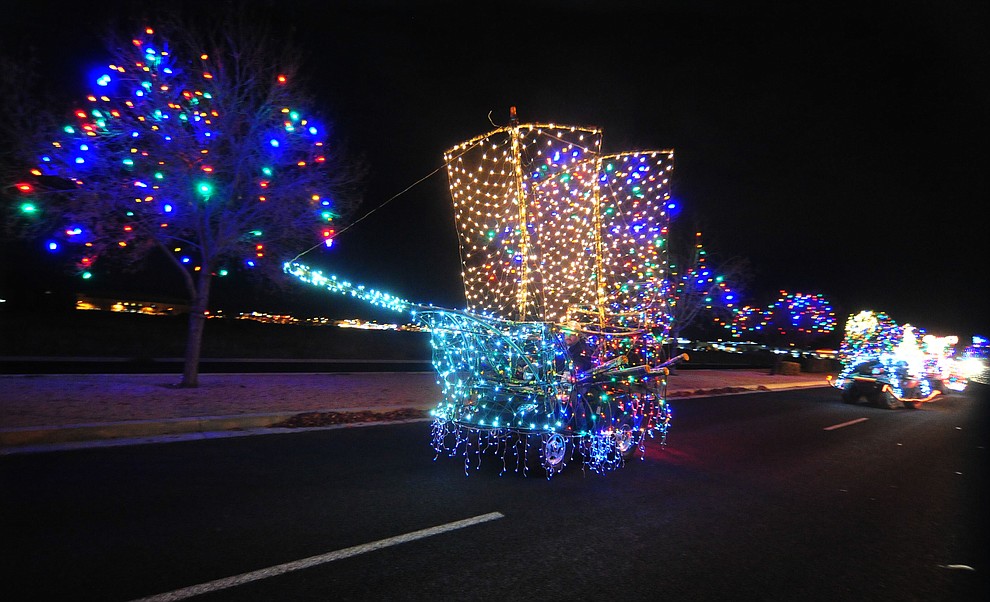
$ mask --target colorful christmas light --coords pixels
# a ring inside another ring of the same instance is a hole
[[[101,71],[95,79],[96,91],[87,97],[87,106],[75,109],[72,124],[65,125],[32,172],[45,185],[24,182],[17,188],[30,198],[21,203],[23,212],[55,211],[66,195],[88,200],[78,210],[63,211],[64,217],[84,223],[81,228],[70,223],[48,248],[80,252],[79,269],[87,268],[104,253],[141,248],[139,241],[159,241],[164,248],[183,246],[190,249],[175,257],[193,271],[238,253],[246,267],[270,260],[284,236],[258,227],[283,222],[290,231],[310,227],[316,239],[328,242],[333,236],[333,206],[326,166],[326,128],[288,104],[296,98],[282,73],[277,78],[263,69],[256,76],[272,78],[268,97],[250,97],[256,92],[234,86],[224,58],[201,53],[198,57],[174,56],[168,43],[148,27],[120,55],[121,60]]]
[[[792,343],[804,342],[819,336],[834,332],[836,325],[835,313],[828,299],[822,294],[790,293],[781,289],[779,298],[762,310],[748,306],[740,307],[734,310],[731,319],[721,323],[736,338],[746,338],[758,335],[764,337],[783,339]]]
[[[536,456],[549,478],[576,459],[593,472],[615,470],[654,436],[664,443],[671,419],[665,397],[667,366],[684,358],[666,359],[661,352],[669,321],[665,296],[667,213],[672,150],[601,155],[601,131],[595,128],[513,123],[448,150],[445,156],[461,252],[467,308],[459,310],[417,304],[322,273],[296,261],[285,264],[284,271],[313,286],[409,314],[430,331],[434,367],[443,396],[433,411],[433,446],[438,455],[463,456],[466,471],[490,452],[501,458],[504,471],[529,472],[527,457]],[[584,338],[581,353],[576,350],[574,337]]]

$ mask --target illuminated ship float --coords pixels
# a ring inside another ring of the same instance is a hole
[[[405,313],[430,331],[434,370],[443,396],[433,410],[432,444],[438,455],[463,456],[466,471],[490,453],[501,459],[504,471],[527,472],[536,461],[550,478],[575,460],[598,474],[618,468],[638,452],[642,458],[649,438],[664,444],[672,416],[665,397],[669,367],[688,356],[666,357],[664,353],[671,320],[667,304],[666,256],[673,150],[660,150],[603,154],[600,128],[517,122],[513,108],[510,123],[447,150],[445,160],[461,256],[466,308],[461,310],[414,303],[325,274],[295,260],[284,265],[286,272],[313,286]]]

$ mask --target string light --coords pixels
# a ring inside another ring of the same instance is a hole
[[[735,308],[730,320],[720,322],[736,338],[747,337],[759,333],[764,336],[785,338],[794,342],[807,340],[834,332],[836,325],[835,314],[831,304],[823,294],[790,293],[781,289],[779,298],[763,309],[746,306]]]
[[[128,212],[118,211],[119,203],[97,217],[100,223],[92,225],[94,237],[62,238],[53,251],[91,241],[96,246],[86,252],[92,263],[104,250],[134,247],[138,235],[173,241],[195,236],[199,224],[215,217],[199,219],[195,216],[231,208],[234,198],[249,198],[259,206],[239,209],[260,225],[271,219],[275,199],[309,199],[299,212],[309,215],[314,238],[329,246],[333,237],[331,192],[325,188],[332,178],[298,176],[299,169],[326,168],[325,129],[294,107],[280,106],[272,122],[251,124],[260,132],[256,152],[246,154],[244,167],[250,179],[246,189],[241,185],[240,172],[234,178],[219,160],[211,156],[236,128],[227,121],[237,117],[221,113],[227,104],[216,101],[223,90],[210,73],[217,73],[216,60],[203,52],[198,63],[177,68],[183,57],[173,57],[152,28],[144,28],[125,51],[130,59],[109,65],[94,79],[98,93],[87,95],[88,106],[73,110],[73,123],[64,126],[32,174],[36,176],[53,176],[72,183],[77,192],[92,188],[108,205],[116,198],[129,199]],[[246,235],[241,238],[243,257],[249,267],[272,256],[264,240],[257,241]],[[22,211],[43,211],[44,201],[33,198],[22,203]],[[139,194],[121,195],[120,173],[129,174],[128,186]],[[287,85],[286,75],[271,73],[272,85],[280,90]],[[35,193],[31,183],[18,183],[17,188],[24,195]]]

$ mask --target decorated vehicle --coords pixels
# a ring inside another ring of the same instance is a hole
[[[941,337],[924,333],[910,324],[900,326],[884,312],[862,311],[847,320],[844,337],[839,349],[840,373],[829,383],[841,391],[842,401],[852,404],[864,400],[879,407],[892,409],[900,407],[918,408],[920,404],[934,400],[940,395],[966,389],[967,380],[958,369],[960,365],[954,356],[954,346],[959,339],[954,336]]]
[[[444,154],[461,257],[466,308],[452,309],[414,303],[329,276],[298,261],[287,262],[286,272],[318,287],[411,314],[430,331],[434,367],[442,395],[433,411],[432,442],[437,455],[463,456],[466,470],[490,453],[501,459],[503,469],[526,473],[534,457],[551,477],[573,461],[597,473],[619,468],[653,437],[664,443],[672,417],[665,399],[668,367],[688,356],[664,357],[670,325],[666,255],[672,149],[606,154],[601,151],[602,132],[598,128],[535,123],[519,124],[512,110],[510,123],[451,148]]]

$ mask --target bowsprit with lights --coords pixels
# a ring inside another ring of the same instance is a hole
[[[518,123],[513,110],[511,123],[457,145],[444,153],[460,248],[466,308],[459,310],[417,304],[324,274],[298,262],[287,263],[284,270],[315,286],[409,314],[430,331],[434,370],[443,396],[433,411],[432,444],[438,456],[464,457],[466,471],[491,453],[503,463],[503,471],[527,472],[537,461],[549,478],[574,462],[600,474],[620,467],[654,438],[664,445],[672,416],[665,398],[668,367],[688,356],[665,357],[663,352],[670,325],[666,255],[669,193],[673,150],[602,153],[602,132],[598,128]]]

